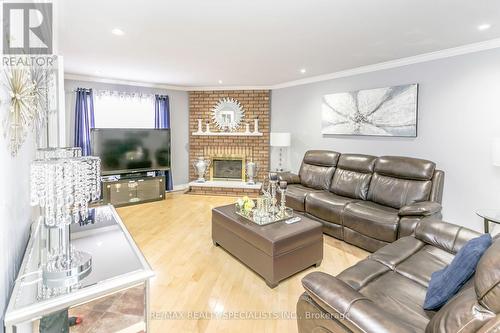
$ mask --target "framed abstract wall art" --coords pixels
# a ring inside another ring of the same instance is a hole
[[[417,137],[417,120],[418,84],[409,84],[397,86],[324,95],[322,103],[322,134],[333,135],[378,136],[411,137]]]

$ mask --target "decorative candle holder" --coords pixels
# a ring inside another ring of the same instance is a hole
[[[206,129],[205,133],[210,133],[210,125],[208,120],[206,123]]]
[[[285,181],[280,181],[279,184],[280,198],[280,216],[283,217],[285,216],[286,204],[286,198],[287,182]]]
[[[254,133],[258,133],[259,131],[259,117],[257,116],[254,120]]]
[[[269,185],[270,189],[269,190],[271,197],[271,211],[272,213],[276,213],[277,209],[276,208],[277,199],[276,201],[276,185],[278,180],[278,176],[277,173],[273,172],[269,172]]]
[[[197,122],[198,122],[197,133],[201,133],[203,132],[202,129],[202,119],[198,119]]]

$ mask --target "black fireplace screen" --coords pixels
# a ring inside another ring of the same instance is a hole
[[[241,159],[213,159],[213,179],[223,180],[243,180],[243,168],[242,164],[243,164]]]

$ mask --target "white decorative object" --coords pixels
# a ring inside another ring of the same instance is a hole
[[[210,125],[208,121],[206,123],[206,129],[205,133],[208,134],[212,133],[211,132],[210,129]]]
[[[495,166],[500,166],[500,138],[494,138],[492,146],[492,164]]]
[[[257,116],[254,120],[254,133],[259,133],[259,120]]]
[[[259,136],[263,136],[263,132],[252,132],[248,133],[242,132],[202,132],[200,133],[196,132],[192,132],[193,137],[194,136],[246,136],[250,137]]]
[[[211,162],[210,160],[206,160],[202,157],[198,157],[198,158],[193,164],[193,165],[198,176],[197,182],[202,183],[206,182],[205,181],[205,175]]]
[[[347,135],[388,136],[409,137],[417,137],[417,114],[418,84],[405,85],[374,89],[324,95],[322,106],[322,134]]]
[[[235,99],[231,98],[221,98],[218,102],[212,109],[212,120],[218,129],[220,130],[232,132],[239,128],[241,122],[244,116],[244,111],[239,101]]]
[[[12,156],[16,156],[19,149],[24,142],[28,132],[39,127],[42,122],[45,118],[45,113],[46,109],[40,107],[41,103],[40,99],[42,94],[37,81],[33,81],[32,74],[29,68],[23,67],[7,69],[3,72],[2,85],[3,86],[1,100],[2,112],[4,115],[2,120],[3,124],[4,136],[7,140],[8,146]]]
[[[280,132],[274,132],[270,134],[270,145],[273,147],[278,147],[279,149],[279,165],[277,169],[277,171],[283,171],[283,149],[284,149],[290,146],[291,142],[291,135],[290,133]]]
[[[19,56],[20,64],[15,66],[3,66],[0,75],[0,112],[2,125],[0,129],[7,142],[8,148],[12,156],[16,156],[20,148],[24,142],[29,132],[35,132],[35,141],[47,140],[48,136],[40,136],[42,128],[48,129],[48,117],[50,112],[57,110],[57,57],[55,56],[42,65],[33,64],[32,66],[26,66],[21,63],[31,63],[31,59],[26,56]]]
[[[197,133],[201,133],[203,132],[202,127],[202,119],[198,119],[197,122],[198,122],[198,126]]]

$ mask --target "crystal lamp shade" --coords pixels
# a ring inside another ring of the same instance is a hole
[[[101,190],[100,183],[100,159],[96,157],[87,156],[85,157],[53,158],[35,160],[31,164],[31,205],[40,207],[43,212],[40,217],[47,226],[56,227],[77,223],[88,218],[88,203],[99,199]],[[68,150],[66,154],[78,154],[77,152]],[[53,154],[63,154],[61,151]]]

